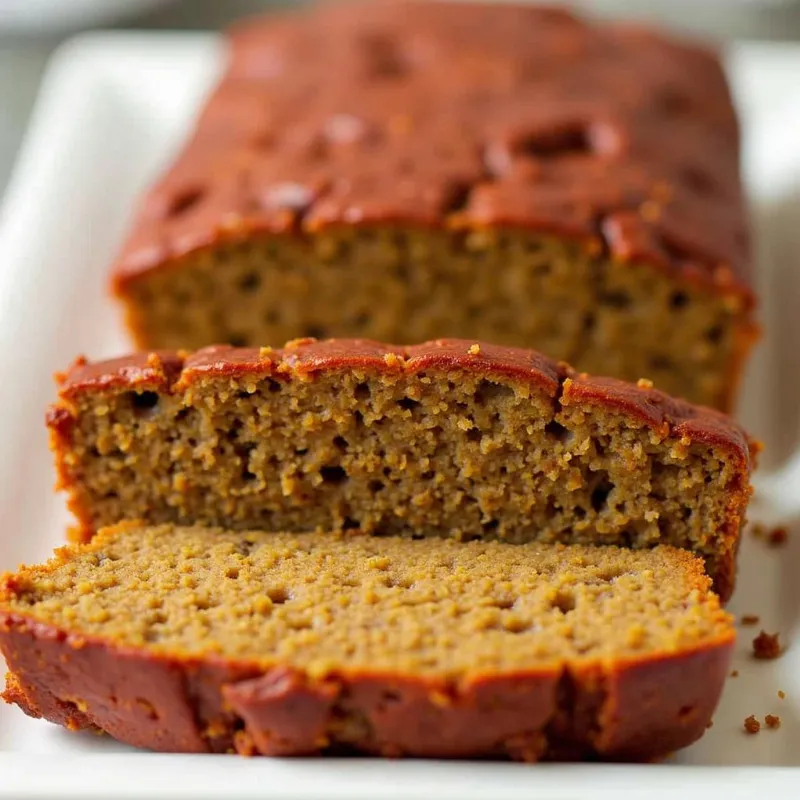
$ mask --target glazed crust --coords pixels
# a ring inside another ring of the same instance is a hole
[[[557,9],[416,1],[322,5],[312,13],[275,15],[238,26],[228,36],[230,58],[227,72],[203,111],[194,135],[175,163],[147,197],[114,271],[114,288],[123,293],[127,283],[200,250],[260,235],[308,236],[331,226],[397,225],[468,230],[521,228],[578,240],[616,260],[646,263],[673,276],[752,305],[748,234],[739,171],[739,127],[719,60],[712,51],[631,26],[590,24]]]
[[[4,697],[33,717],[41,717],[73,729],[102,731],[130,745],[166,752],[233,752],[281,756],[348,751],[382,755],[448,758],[489,756],[528,761],[569,758],[645,761],[660,758],[697,740],[707,727],[724,684],[733,643],[733,632],[699,649],[610,663],[593,662],[500,676],[478,676],[461,683],[396,674],[343,673],[318,679],[299,671],[277,666],[267,671],[251,664],[211,659],[172,658],[58,630],[22,615],[6,613],[0,617],[0,644],[11,669]]]
[[[527,383],[565,405],[578,404],[595,405],[630,417],[664,434],[723,448],[748,472],[758,448],[736,421],[721,412],[666,395],[645,382],[633,384],[611,378],[589,376],[535,351],[456,339],[442,339],[406,347],[396,346],[366,340],[334,339],[323,341],[302,339],[287,343],[284,348],[237,348],[226,345],[204,348],[193,353],[167,351],[140,353],[108,361],[90,362],[82,357],[77,359],[64,375],[58,376],[60,401],[48,411],[47,422],[56,435],[56,448],[67,444],[71,425],[70,400],[80,394],[113,389],[150,390],[181,394],[199,377],[228,377],[240,380],[248,376],[271,377],[280,380],[304,379],[318,373],[341,370],[414,374],[432,368],[474,373],[483,376],[501,375]]]

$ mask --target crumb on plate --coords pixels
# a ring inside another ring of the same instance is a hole
[[[788,539],[788,530],[784,527],[777,527],[770,530],[767,536],[768,545],[777,547],[785,544]]]
[[[782,649],[779,640],[779,633],[769,634],[762,630],[759,634],[752,642],[754,658],[768,660],[777,658],[781,655]]]

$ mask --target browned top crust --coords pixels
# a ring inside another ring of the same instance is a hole
[[[61,379],[60,397],[68,399],[84,392],[120,388],[180,392],[201,376],[270,377],[281,380],[304,379],[317,372],[343,369],[414,374],[432,368],[472,371],[488,376],[499,375],[527,383],[564,405],[579,404],[597,405],[630,416],[665,435],[690,442],[695,441],[726,449],[747,469],[758,448],[734,420],[721,412],[666,395],[646,381],[632,384],[610,378],[594,378],[535,351],[456,339],[442,339],[407,347],[355,339],[300,339],[287,343],[284,348],[238,348],[226,345],[208,347],[191,353],[159,351],[92,363],[80,357]],[[59,408],[50,409],[49,425],[59,426]]]
[[[148,196],[115,271],[117,284],[198,249],[261,232],[307,233],[333,225],[400,224],[467,229],[516,226],[574,238],[619,260],[643,262],[751,303],[748,236],[738,165],[738,125],[718,58],[710,51],[631,26],[588,24],[561,10],[511,5],[377,0],[366,3],[324,5],[310,13],[274,15],[242,24],[229,32],[230,60],[227,73],[201,115],[195,134],[172,168]]]

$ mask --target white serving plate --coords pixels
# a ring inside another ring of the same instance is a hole
[[[0,707],[0,797],[241,797],[370,800],[435,796],[440,800],[479,798],[671,797],[695,789],[727,798],[800,796],[800,524],[800,457],[793,457],[800,438],[800,380],[797,376],[800,231],[800,46],[746,45],[731,50],[729,64],[746,129],[745,165],[760,243],[758,276],[767,333],[749,372],[741,417],[768,445],[752,518],[793,527],[790,544],[775,551],[748,536],[742,549],[739,587],[731,610],[759,614],[767,631],[779,631],[790,647],[780,660],[759,663],[747,656],[754,629],[743,629],[733,663],[740,677],[730,680],[713,727],[701,741],[663,765],[537,765],[368,760],[291,760],[147,754],[91,735],[70,734],[48,723],[27,719],[16,707]],[[71,42],[56,55],[44,85],[29,135],[0,216],[0,510],[0,569],[44,558],[62,539],[68,520],[62,498],[52,494],[53,475],[42,417],[54,393],[50,375],[82,351],[93,357],[117,355],[128,348],[115,308],[106,296],[106,269],[128,221],[132,201],[177,147],[222,61],[217,40],[195,35],[94,34]],[[782,729],[748,737],[741,728],[745,716],[779,713]]]

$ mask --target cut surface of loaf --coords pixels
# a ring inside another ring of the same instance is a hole
[[[362,533],[497,539],[514,542],[533,540],[646,547],[664,543],[698,551],[706,560],[718,592],[726,599],[733,587],[737,543],[750,490],[751,444],[737,424],[722,414],[673,399],[649,387],[582,375],[537,353],[457,340],[445,340],[404,348],[357,340],[300,341],[281,349],[208,348],[193,354],[144,354],[93,365],[79,359],[63,379],[59,400],[48,415],[59,474],[86,538],[97,528],[126,519],[293,531],[334,529]]]
[[[672,393],[724,409],[732,405],[741,367],[755,335],[748,230],[740,180],[738,126],[720,61],[712,51],[637,27],[587,23],[562,10],[491,3],[389,2],[321,4],[313,10],[250,21],[229,32],[229,66],[180,156],[146,197],[114,270],[113,289],[123,299],[131,328],[140,347],[198,347],[221,342],[251,346],[298,337],[358,336],[408,343],[441,336],[473,336],[502,344],[536,347],[589,371],[634,380],[645,376]]]
[[[0,598],[0,643],[10,671],[5,697],[28,712],[75,729],[95,728],[136,746],[166,751],[253,753],[291,755],[341,749],[388,755],[465,757],[653,759],[701,737],[716,705],[726,674],[735,632],[696,556],[666,546],[648,550],[425,539],[350,537],[330,532],[301,534],[231,531],[126,523],[100,532],[90,543],[62,548],[49,563],[4,576]]]

